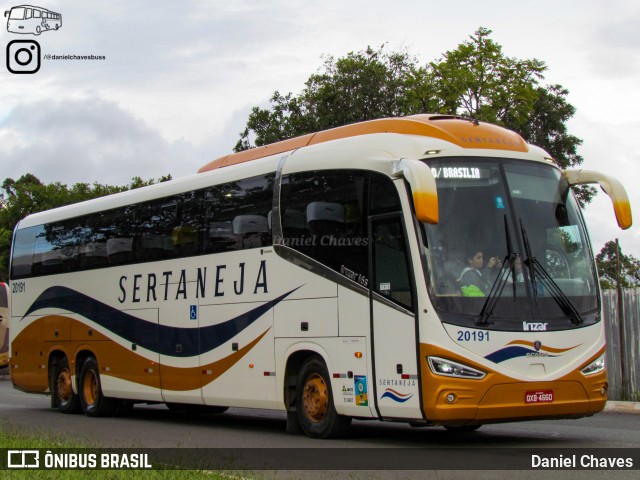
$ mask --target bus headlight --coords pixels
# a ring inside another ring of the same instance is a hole
[[[605,356],[604,354],[599,357],[594,361],[582,369],[581,373],[586,376],[592,375],[603,371],[606,367]]]
[[[438,357],[426,357],[431,370],[434,374],[439,375],[459,378],[472,379],[481,379],[485,377],[486,373],[471,367],[449,360]]]

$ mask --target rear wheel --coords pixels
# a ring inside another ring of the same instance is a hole
[[[301,368],[296,389],[296,410],[299,423],[305,434],[313,438],[335,438],[345,436],[348,431],[352,418],[338,415],[335,409],[330,381],[327,369],[321,358],[315,356],[308,359]]]
[[[96,417],[112,416],[118,407],[118,400],[105,397],[102,392],[98,367],[95,357],[88,357],[82,365],[80,376],[79,396],[81,405],[84,412],[87,416]]]
[[[67,357],[63,357],[54,367],[53,378],[51,392],[53,399],[52,403],[54,408],[63,413],[75,413],[81,410],[79,397],[74,392],[72,386],[72,376]]]

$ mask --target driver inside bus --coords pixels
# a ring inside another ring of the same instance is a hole
[[[467,267],[464,268],[457,280],[460,286],[460,289],[463,296],[487,296],[491,289],[495,278],[495,272],[501,268],[502,263],[499,257],[490,257],[486,265],[484,263],[484,252],[479,249],[471,249],[466,256],[467,260]]]

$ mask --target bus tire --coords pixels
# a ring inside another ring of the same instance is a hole
[[[319,356],[313,356],[305,361],[299,373],[296,391],[296,411],[300,426],[306,435],[313,438],[337,438],[345,436],[348,432],[351,421],[350,417],[338,415],[335,409],[329,375],[324,361]]]
[[[69,414],[81,411],[80,402],[78,395],[74,393],[72,385],[72,378],[71,371],[67,357],[63,357],[58,363],[54,365],[51,389],[52,399],[52,406],[60,412]]]
[[[98,366],[95,357],[89,356],[82,365],[80,373],[80,382],[78,387],[80,402],[85,415],[92,417],[104,417],[114,415],[118,406],[117,400],[105,397],[102,392]]]

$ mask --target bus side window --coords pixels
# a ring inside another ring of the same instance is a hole
[[[262,247],[272,245],[268,217],[273,205],[273,183],[272,174],[267,174],[240,180],[207,188],[204,192],[203,199],[204,231],[203,253],[212,253]]]
[[[368,239],[365,213],[369,172],[344,169],[346,170],[321,170],[291,174],[283,177],[281,197],[281,220],[285,245],[340,273],[351,275],[358,274],[366,278],[367,266]]]
[[[392,180],[387,176],[377,173],[372,173],[370,187],[370,207],[369,216],[397,212],[401,211],[400,199],[396,188]]]
[[[400,217],[394,217],[382,220],[374,221],[372,226],[374,279],[373,287],[374,291],[409,309],[413,308],[409,262],[404,234]]]
[[[200,252],[200,238],[201,224],[200,197],[198,192],[188,192],[178,196],[178,211],[176,220],[171,233],[172,243],[175,249],[175,253],[177,257],[182,257],[196,255]]]
[[[34,253],[34,248],[37,236],[43,228],[42,226],[35,226],[16,231],[13,247],[13,257],[11,261],[11,278],[16,279],[28,277],[33,273]]]

